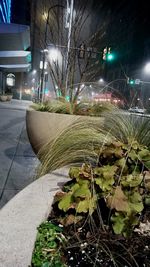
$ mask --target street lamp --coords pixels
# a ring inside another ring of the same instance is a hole
[[[45,62],[46,60],[46,54],[48,51],[49,50],[45,49],[41,52],[43,52],[42,63],[41,79],[40,90],[40,102],[43,102],[43,93],[44,77]],[[57,7],[61,7],[64,8],[64,6],[62,5],[57,5],[59,4],[51,6],[48,10],[48,13],[46,23],[45,29],[44,40],[44,44],[47,48],[47,37],[48,27],[50,12],[53,8]]]
[[[102,78],[100,78],[99,82],[102,83],[104,82],[104,79]]]
[[[66,84],[65,88],[67,92],[68,83],[69,67],[68,63],[69,61],[69,56],[71,41],[72,26],[73,16],[73,12],[74,12],[73,8],[74,4],[74,0],[72,0],[70,1],[70,5],[69,7],[69,2],[68,0],[66,1],[67,3],[67,20],[68,36],[67,45],[66,62]],[[48,25],[49,23],[50,12],[53,8],[58,7],[65,8],[65,6],[63,5],[58,4],[51,6],[48,10],[46,22],[44,38],[44,45],[47,46],[50,44],[47,44]],[[42,102],[43,87],[44,81],[44,71],[45,57],[45,53],[43,53],[43,60],[42,58],[43,63],[43,67],[41,73],[41,78],[40,95],[40,101]]]
[[[150,74],[150,62],[146,64],[144,70],[145,73]]]
[[[37,72],[37,70],[33,70],[32,73],[34,76]]]

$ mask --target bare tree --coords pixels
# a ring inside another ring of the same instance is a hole
[[[39,37],[42,48],[48,48],[49,52],[47,55],[51,80],[56,94],[64,97],[69,96],[70,101],[74,103],[85,88],[84,84],[89,82],[95,81],[98,76],[102,74],[103,68],[101,60],[102,58],[102,53],[105,43],[105,35],[108,24],[108,20],[100,20],[98,16],[98,7],[100,11],[100,4],[95,8],[92,0],[82,1],[78,0],[74,1],[70,40],[70,48],[67,52],[68,36],[68,25],[67,15],[69,18],[69,11],[67,14],[67,8],[66,1],[62,1],[49,1],[46,7],[48,11],[46,19],[46,27],[40,30]],[[66,85],[66,78],[67,80],[67,88]]]

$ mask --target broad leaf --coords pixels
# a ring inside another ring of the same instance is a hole
[[[89,212],[90,215],[93,213],[96,207],[96,199],[97,198],[93,197],[91,198],[90,198],[80,201],[78,205],[76,210],[78,213],[82,213],[82,212],[84,213]]]
[[[134,191],[132,192],[128,192],[130,191],[126,192],[126,195],[128,195],[129,210],[129,214],[134,213],[132,212],[137,213],[138,213],[142,211],[144,207],[143,204],[142,198],[140,194],[139,193]]]
[[[73,195],[74,197],[78,197],[83,198],[92,196],[91,195],[91,193],[89,189],[87,184],[82,184],[84,185],[80,185],[75,191]]]
[[[130,206],[131,212],[133,212],[140,213],[143,209],[144,207],[142,202],[138,202],[134,203],[129,203],[129,208]]]
[[[123,176],[121,180],[121,184],[125,187],[136,187],[141,184],[141,183],[143,179],[143,175],[139,174],[135,175],[129,174],[131,175]]]
[[[115,173],[118,168],[117,166],[113,165],[114,166],[107,165],[103,167],[102,168],[102,172],[103,176],[105,179],[109,179],[109,178],[114,176]]]
[[[114,214],[116,215],[112,215],[111,220],[113,223],[113,229],[115,234],[121,234],[123,232],[125,225],[125,220],[126,220],[122,214],[116,213]]]
[[[138,156],[142,159],[146,158],[147,156],[150,160],[150,151],[147,149],[142,149],[138,154]]]
[[[70,207],[72,202],[72,195],[73,194],[69,193],[65,195],[61,200],[58,205],[59,209],[60,209],[66,212]]]
[[[85,213],[89,211],[89,201],[86,200],[88,199],[80,201],[76,209],[76,211],[79,213],[83,213],[81,212]]]
[[[71,167],[69,171],[69,177],[72,179],[76,178],[75,179],[79,178],[80,168],[78,167]]]
[[[126,159],[124,158],[120,158],[122,159],[117,160],[115,164],[117,166],[122,168],[125,167],[126,163]]]
[[[133,150],[132,150],[128,153],[128,157],[132,159],[130,160],[136,161],[138,158],[137,153]]]
[[[127,212],[129,208],[128,201],[127,197],[125,195],[120,186],[117,186],[115,190],[114,189],[114,194],[113,196],[109,196],[107,199],[108,208],[109,206],[110,208],[111,209],[115,209],[117,211]]]
[[[69,215],[64,218],[60,220],[60,223],[66,226],[70,225],[74,223],[76,224],[78,222],[84,217],[80,216],[75,216],[71,214]]]
[[[110,191],[112,188],[112,186],[114,183],[115,182],[113,177],[108,178],[110,179],[104,179],[103,177],[101,178],[95,178],[95,183],[100,187],[102,191]]]

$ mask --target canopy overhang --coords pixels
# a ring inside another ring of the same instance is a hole
[[[14,64],[9,65],[0,65],[0,69],[1,71],[10,72],[29,72],[31,68],[31,64]]]
[[[9,72],[26,72],[30,70],[31,68],[31,63],[30,65],[31,59],[31,52],[26,50],[30,47],[30,27],[25,25],[14,24],[0,23],[0,68],[2,71]]]

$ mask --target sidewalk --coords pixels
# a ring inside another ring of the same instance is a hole
[[[0,103],[0,109],[13,109],[22,110],[26,110],[29,106],[33,104],[33,102],[32,101],[24,100],[12,99],[11,101],[1,102]]]
[[[31,101],[19,100],[13,100],[10,102],[0,102],[0,208],[6,204],[11,198],[26,186],[34,180],[35,170],[39,162],[34,153],[28,140],[26,129],[25,116],[26,118],[26,110],[32,103]]]

